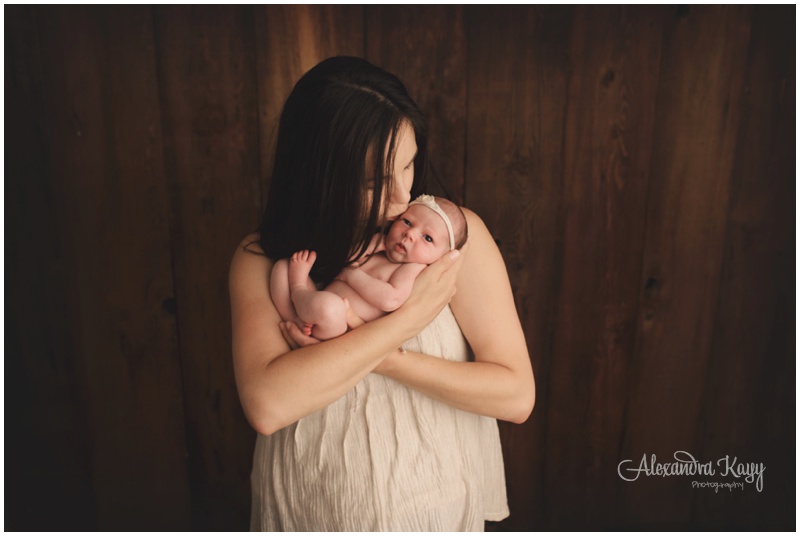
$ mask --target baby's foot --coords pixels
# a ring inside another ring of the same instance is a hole
[[[290,290],[297,287],[308,288],[309,273],[316,259],[316,254],[314,251],[302,250],[293,254],[290,260],[288,270],[288,279]]]

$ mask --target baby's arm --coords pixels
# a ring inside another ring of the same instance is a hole
[[[369,304],[385,312],[393,311],[402,305],[409,296],[416,278],[427,265],[422,264],[408,263],[398,267],[387,282],[374,278],[359,267],[345,268],[337,278],[347,283]]]

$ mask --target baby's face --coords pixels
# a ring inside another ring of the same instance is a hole
[[[449,236],[445,222],[437,213],[423,205],[411,205],[393,224],[385,240],[386,254],[391,262],[430,264],[437,260],[450,250]]]

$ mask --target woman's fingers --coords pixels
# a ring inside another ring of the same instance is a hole
[[[438,282],[446,274],[456,275],[469,248],[469,240],[468,242],[459,250],[454,250],[446,254],[441,258],[432,264],[422,272],[421,276],[433,277]]]
[[[284,339],[292,350],[299,348],[299,346],[292,338],[289,334],[285,322],[279,322],[279,328]]]
[[[462,265],[467,254],[470,246],[469,239],[465,243],[460,250],[456,250],[452,251],[447,255],[451,260],[451,264],[447,268],[446,272],[453,272],[457,274],[460,267]]]
[[[416,280],[410,296],[404,306],[406,311],[414,310],[412,317],[421,322],[423,326],[428,324],[444,306],[448,304],[456,292],[456,284],[458,273],[468,250],[467,244],[460,250],[452,251],[423,270]]]
[[[282,335],[292,349],[308,346],[319,343],[321,341],[313,337],[304,334],[300,328],[293,322],[281,322],[279,325]]]

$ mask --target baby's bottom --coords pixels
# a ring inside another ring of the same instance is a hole
[[[308,275],[316,257],[314,252],[297,252],[290,260],[278,260],[273,267],[270,284],[273,302],[284,321],[293,321],[307,334],[321,340],[326,340],[341,335],[347,331],[346,312],[346,302],[342,297],[327,291],[318,291]]]
[[[347,332],[346,307],[343,298],[330,292],[296,288],[292,289],[292,300],[299,317],[307,324],[311,325],[310,335],[320,340],[332,339]]]

